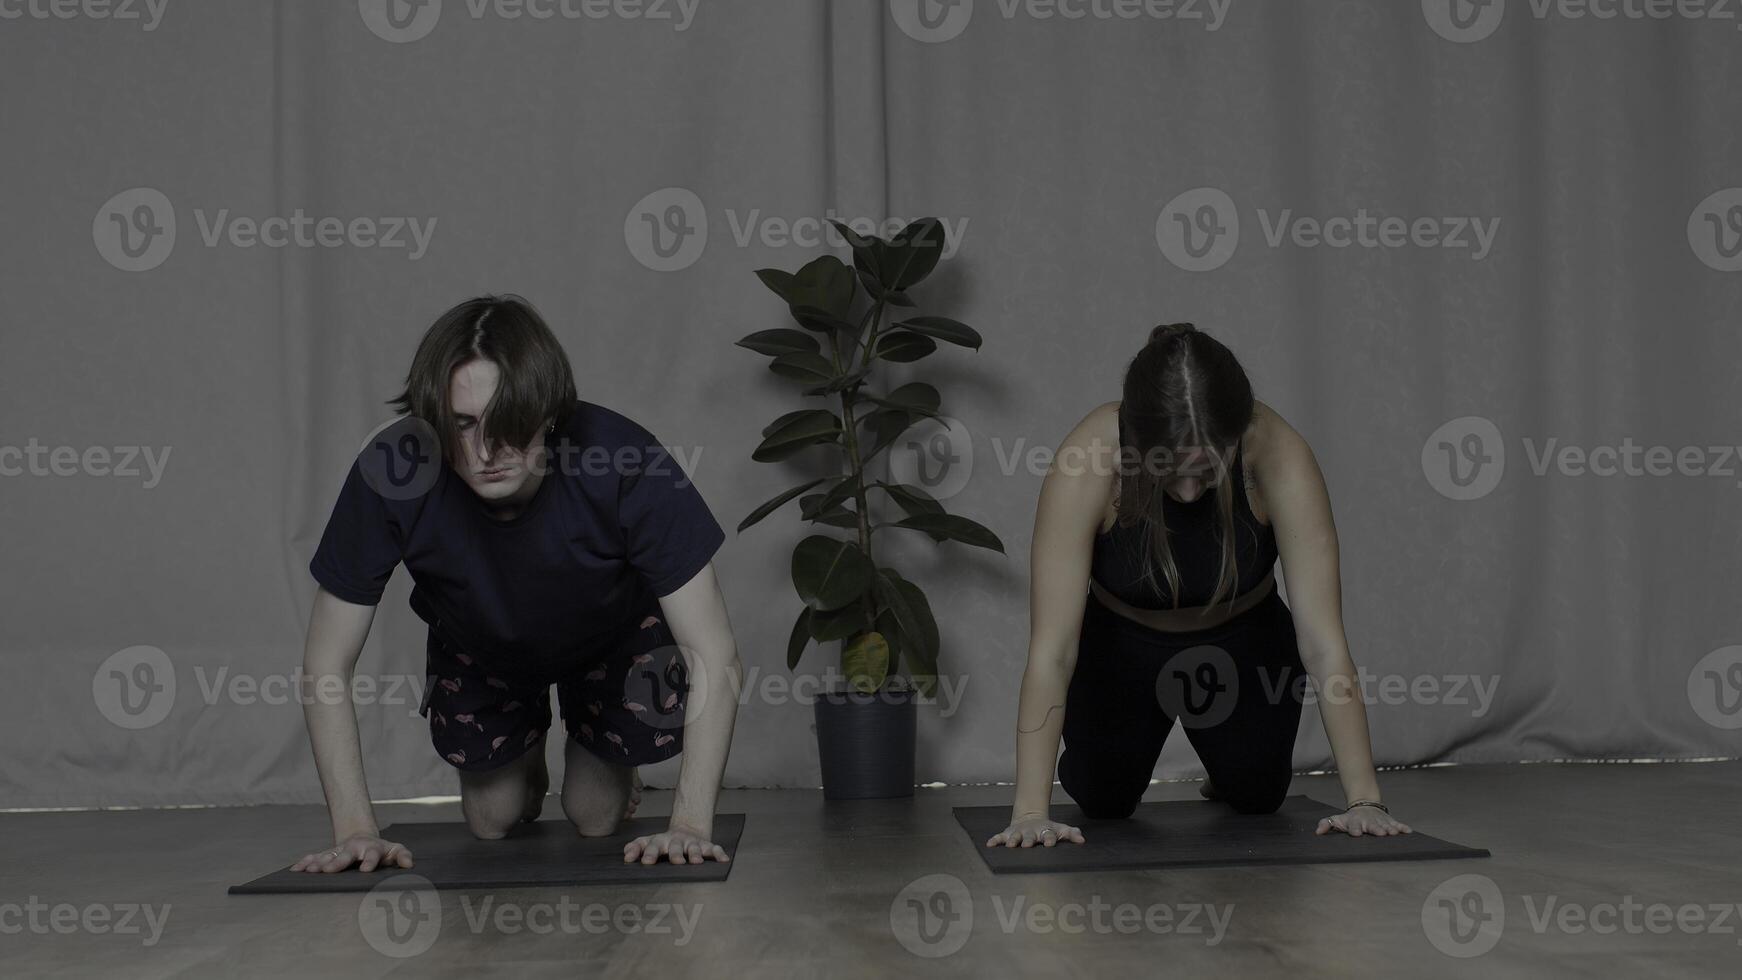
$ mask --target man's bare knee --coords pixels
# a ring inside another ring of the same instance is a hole
[[[518,821],[518,814],[482,814],[473,812],[465,815],[467,827],[475,838],[482,840],[498,840],[505,837]]]
[[[593,798],[583,801],[574,800],[565,794],[563,802],[563,811],[582,837],[607,837],[613,835],[619,831],[625,801]]]

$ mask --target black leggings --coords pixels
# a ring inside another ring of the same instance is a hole
[[[1160,751],[1176,719],[1180,720],[1219,797],[1242,813],[1272,813],[1281,805],[1290,784],[1293,747],[1300,719],[1305,676],[1288,607],[1274,589],[1259,603],[1217,627],[1183,632],[1158,631],[1127,619],[1088,595],[1074,674],[1068,689],[1063,730],[1064,752],[1058,763],[1059,782],[1088,818],[1124,818],[1131,815],[1148,786]]]

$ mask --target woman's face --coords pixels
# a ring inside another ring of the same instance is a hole
[[[1172,459],[1173,465],[1162,483],[1164,491],[1172,498],[1182,503],[1191,503],[1216,486],[1220,475],[1215,466],[1214,458],[1203,446],[1173,450]]]
[[[494,453],[487,453],[481,439],[481,418],[500,381],[499,367],[492,361],[476,358],[456,368],[450,380],[449,400],[458,428],[460,447],[454,468],[468,486],[487,503],[524,503],[537,488],[540,478],[535,476],[534,469],[545,457],[545,431],[541,428],[524,452],[505,446],[498,446]]]

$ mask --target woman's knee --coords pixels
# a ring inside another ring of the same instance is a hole
[[[1257,815],[1274,813],[1279,809],[1287,796],[1292,775],[1285,771],[1279,777],[1273,776],[1232,780],[1226,786],[1220,776],[1214,780],[1219,796],[1239,813]]]
[[[1150,773],[1144,773],[1141,781],[1103,768],[1099,769],[1080,764],[1082,757],[1072,758],[1072,752],[1068,749],[1060,760],[1058,770],[1061,786],[1077,805],[1087,819],[1122,819],[1131,817],[1147,788]]]

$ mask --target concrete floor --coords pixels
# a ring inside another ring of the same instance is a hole
[[[421,932],[382,932],[385,911],[361,914],[364,895],[227,896],[224,889],[324,842],[325,816],[318,806],[0,815],[0,974],[8,977],[475,976],[498,968],[517,977],[881,976],[920,971],[928,975],[1088,977],[1129,975],[1402,977],[1738,977],[1742,969],[1742,763],[1462,767],[1389,773],[1381,777],[1395,812],[1429,833],[1494,851],[1489,860],[993,877],[948,813],[951,805],[1007,802],[1008,786],[921,790],[915,800],[825,805],[817,791],[729,791],[721,808],[750,814],[728,883],[440,893],[440,911]],[[381,821],[458,819],[455,805],[381,807]],[[31,900],[72,917],[96,908],[140,931],[122,934],[94,919],[88,930],[51,911],[20,911]],[[1292,791],[1334,802],[1340,798],[1332,777],[1299,777]],[[662,928],[613,928],[582,907],[597,904]],[[1152,785],[1149,799],[1195,799],[1195,783]],[[133,904],[154,910],[162,929],[154,943],[144,916],[127,912]],[[667,813],[670,793],[649,792],[643,813]],[[1456,935],[1446,929],[1451,904],[1469,912]],[[1203,910],[1207,905],[1225,925],[1218,936]],[[935,911],[916,932],[915,906]]]

